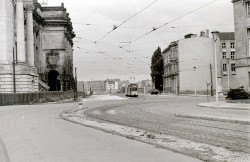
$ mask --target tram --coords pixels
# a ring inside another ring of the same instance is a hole
[[[137,88],[138,88],[137,84],[129,84],[129,85],[125,87],[125,95],[129,97],[137,97],[138,95],[138,93]]]

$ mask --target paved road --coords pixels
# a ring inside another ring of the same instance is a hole
[[[250,111],[246,110],[237,110],[215,109],[196,107],[197,103],[205,102],[205,97],[182,97],[160,96],[140,96],[139,98],[131,99],[128,101],[124,101],[122,106],[119,104],[110,108],[109,105],[104,107],[88,110],[87,113],[92,116],[101,119],[144,129],[178,137],[182,139],[185,139],[201,143],[205,143],[213,146],[222,147],[234,152],[250,153],[250,126],[243,124],[215,121],[195,119],[177,117],[176,114],[197,114],[217,116],[222,116],[244,118],[250,118]]]
[[[141,161],[145,162],[164,161],[178,162],[180,161],[191,162],[200,161],[195,159],[163,149],[156,148],[150,145],[107,133],[97,130],[62,120],[59,116],[60,113],[65,110],[76,108],[78,105],[74,103],[70,103],[66,104],[56,104],[40,105],[24,106],[0,107],[0,137],[3,142],[8,153],[9,161],[12,162],[79,162],[87,161],[85,162],[114,162],[112,161],[127,162],[129,161],[134,162]],[[88,102],[88,105],[93,107],[103,105],[109,105],[111,101],[94,101],[92,102]],[[119,103],[120,101],[112,101]]]

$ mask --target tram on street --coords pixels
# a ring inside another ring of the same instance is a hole
[[[138,95],[138,93],[137,88],[138,90],[138,85],[136,84],[129,84],[129,85],[125,87],[125,95],[129,97],[137,97]]]

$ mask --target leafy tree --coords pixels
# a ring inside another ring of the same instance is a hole
[[[164,67],[163,58],[161,53],[161,49],[159,46],[156,50],[156,52],[155,50],[151,59],[151,74],[152,80],[155,85],[155,88],[161,91],[163,90],[163,79],[162,75],[164,74]]]

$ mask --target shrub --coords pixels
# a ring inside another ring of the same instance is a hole
[[[243,86],[240,87],[235,89],[231,89],[231,87],[229,91],[228,90],[227,98],[229,98],[233,100],[240,99],[247,99],[249,98],[249,94],[245,91]]]

